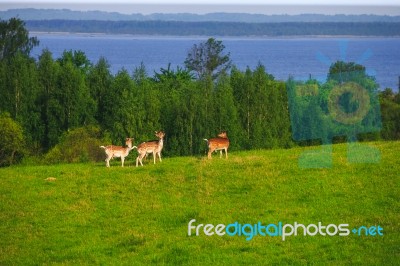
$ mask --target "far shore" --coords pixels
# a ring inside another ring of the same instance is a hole
[[[32,36],[44,36],[48,35],[53,36],[69,36],[92,37],[107,37],[124,38],[147,39],[207,39],[211,36],[201,35],[147,35],[125,34],[101,33],[72,32],[51,32],[31,31],[30,34]],[[379,38],[400,38],[400,36],[376,36],[354,35],[260,35],[249,35],[227,36],[221,35],[223,36],[213,36],[212,37],[220,39],[247,39],[251,40],[264,39],[305,39],[320,38],[335,39],[368,38],[374,39]]]

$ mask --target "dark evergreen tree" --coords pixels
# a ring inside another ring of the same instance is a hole
[[[225,54],[224,51],[225,47],[222,43],[222,41],[219,41],[213,38],[209,38],[206,42],[202,42],[198,44],[193,45],[186,58],[185,62],[185,66],[191,71],[195,72],[199,78],[210,77],[214,79],[221,73],[226,72],[231,66],[230,53]]]
[[[217,134],[223,131],[227,131],[228,137],[230,140],[230,149],[240,149],[240,140],[243,131],[242,130],[239,122],[237,108],[236,109],[233,93],[233,89],[230,83],[229,76],[225,75],[221,75],[215,87],[214,98],[215,99],[214,103],[215,107],[214,118],[216,126]]]
[[[135,128],[134,130],[135,138],[142,141],[146,141],[150,139],[154,139],[154,132],[161,130],[166,130],[161,128],[160,118],[161,112],[161,104],[160,93],[158,89],[153,80],[148,77],[145,68],[143,64],[134,70],[133,79],[134,82],[133,93],[134,100],[133,101],[134,105],[133,114],[135,117]]]
[[[135,107],[133,90],[134,84],[127,70],[122,68],[117,74],[113,80],[110,89],[105,92],[104,97],[104,121],[103,128],[110,134],[113,144],[122,145],[125,138],[129,136],[137,137],[134,136],[136,125],[136,119],[138,119],[138,114],[135,113]]]
[[[111,89],[111,85],[113,81],[113,77],[110,71],[110,66],[105,58],[101,57],[98,62],[94,66],[89,69],[87,76],[87,84],[91,96],[94,101],[94,109],[96,110],[95,114],[95,118],[100,125],[104,125],[104,118],[106,115],[106,111],[104,106],[105,104],[105,98],[104,98],[107,93],[107,91]]]
[[[195,103],[195,94],[196,94],[194,78],[190,71],[179,67],[175,70],[171,69],[170,64],[166,69],[162,68],[159,73],[155,73],[154,80],[158,89],[159,93],[161,108],[160,119],[162,126],[166,133],[165,141],[166,143],[165,150],[165,154],[177,156],[178,155],[193,155],[198,149],[194,143],[196,137],[194,130],[194,118],[196,114]]]
[[[61,130],[56,122],[57,118],[57,113],[53,113],[53,109],[52,111],[49,105],[54,104],[55,99],[54,98],[55,94],[58,89],[58,77],[60,70],[59,64],[55,62],[50,51],[48,50],[43,50],[42,54],[39,57],[38,67],[39,87],[40,85],[39,105],[41,108],[41,119],[44,126],[43,133],[41,137],[42,147],[44,150],[48,150],[51,147],[57,144],[59,136]]]

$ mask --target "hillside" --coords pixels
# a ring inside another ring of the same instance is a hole
[[[368,144],[379,148],[382,160],[376,164],[351,164],[347,162],[346,144],[334,145],[333,150],[333,167],[324,169],[302,169],[298,167],[298,157],[304,151],[314,150],[318,147],[238,152],[231,153],[229,160],[221,159],[215,154],[211,161],[204,158],[186,157],[165,158],[162,163],[152,164],[148,161],[144,167],[138,168],[132,167],[134,156],[128,156],[128,167],[121,168],[117,159],[108,170],[104,164],[78,164],[43,166],[21,166],[0,169],[0,265],[24,265],[51,264],[73,265],[94,264],[127,264],[131,265],[168,264],[223,265],[300,264],[335,265],[352,264],[375,265],[395,265],[399,260],[400,181],[399,170],[400,142],[377,142]],[[202,224],[254,223],[315,224],[348,224],[350,230],[363,226],[370,228],[383,228],[383,235],[366,235],[365,231],[351,232],[347,236],[293,235],[286,238],[256,235],[250,240],[246,240],[246,236],[188,235],[188,222],[196,218],[194,225]]]
[[[0,18],[7,20],[12,17],[18,17],[23,20],[52,20],[56,19],[69,20],[89,20],[112,21],[151,21],[155,20],[164,21],[206,22],[212,21],[221,22],[235,22],[258,23],[304,22],[400,22],[400,16],[386,16],[366,14],[362,15],[325,15],[321,14],[281,15],[271,15],[240,13],[223,13],[225,12],[203,14],[185,13],[156,13],[145,15],[140,13],[128,14],[123,14],[115,12],[94,11],[75,11],[67,9],[40,9],[28,8],[26,9],[11,9],[4,11],[0,11]]]

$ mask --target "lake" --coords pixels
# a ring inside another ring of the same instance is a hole
[[[230,38],[224,37],[216,39],[222,40],[225,47],[225,51],[230,53],[232,63],[242,70],[248,67],[253,69],[260,63],[266,67],[267,72],[273,75],[277,79],[286,80],[290,75],[298,79],[308,79],[310,75],[322,81],[325,80],[330,65],[338,60],[351,61],[359,63],[365,66],[369,74],[375,76],[381,89],[389,87],[397,91],[400,74],[400,38],[366,38],[361,37],[341,38],[334,37],[274,38]],[[111,66],[111,72],[115,74],[123,68],[127,69],[130,73],[143,62],[149,75],[153,76],[154,72],[167,67],[170,62],[174,69],[178,66],[184,66],[184,61],[190,48],[195,44],[206,40],[206,37],[164,37],[142,36],[108,35],[73,34],[59,33],[61,34],[31,33],[32,36],[37,36],[40,41],[40,46],[34,48],[31,55],[38,57],[44,48],[48,48],[53,54],[54,59],[60,57],[64,50],[82,50],[92,63],[96,63],[101,56],[105,57]]]

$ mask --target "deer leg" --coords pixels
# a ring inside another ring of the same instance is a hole
[[[220,158],[222,158],[222,150],[220,150]]]
[[[225,148],[225,150],[226,160],[228,157],[227,148]]]
[[[153,152],[153,157],[154,165],[156,162],[156,154],[157,156],[156,152]]]
[[[214,150],[210,148],[208,152],[208,159],[209,159],[213,158],[211,156],[211,154]]]
[[[107,155],[107,157],[105,161],[106,161],[106,167],[110,167],[109,160],[110,162],[111,157]]]
[[[136,167],[138,167],[140,156],[142,154],[139,153],[136,159]]]
[[[145,158],[146,153],[146,151],[143,155],[143,153],[139,153],[139,154],[136,160],[136,164],[137,168],[138,166],[139,161],[142,167],[143,165],[142,160],[144,156]]]
[[[162,162],[161,156],[161,152],[158,153],[158,154],[160,162]]]
[[[125,159],[122,155],[121,158],[122,167],[124,167],[124,159]]]
[[[139,159],[140,161],[141,166],[143,166],[142,159],[143,161],[143,159],[147,154],[148,153],[143,153],[145,154],[141,155]]]
[[[143,166],[140,156],[141,155],[139,155],[136,160],[136,167],[138,167],[138,163],[142,164],[140,165]]]

